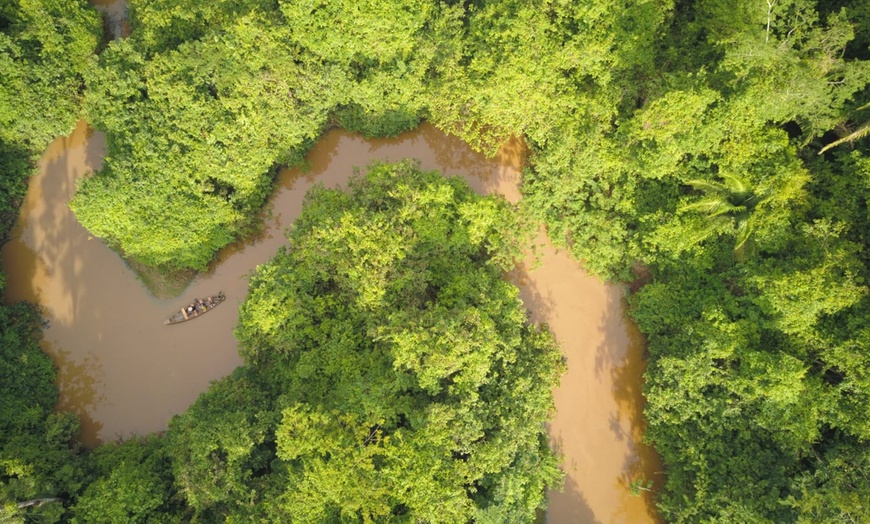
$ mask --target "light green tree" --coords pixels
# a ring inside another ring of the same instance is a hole
[[[41,152],[53,138],[70,133],[81,114],[81,95],[83,84],[83,76],[93,60],[101,34],[100,17],[84,0],[40,0],[20,1],[7,1],[0,8],[0,143],[24,143],[35,151]]]
[[[277,488],[266,503],[272,519],[377,521],[387,519],[435,522],[504,522],[530,520],[544,501],[544,490],[559,478],[554,456],[547,446],[544,425],[552,409],[551,391],[563,366],[551,335],[528,324],[516,288],[501,279],[502,272],[520,252],[518,221],[505,201],[474,195],[464,182],[421,171],[408,162],[370,166],[368,174],[351,182],[349,191],[318,189],[309,194],[286,251],[257,271],[236,332],[246,360],[265,372],[280,389],[281,420],[275,429],[277,453],[285,480],[271,484]]]

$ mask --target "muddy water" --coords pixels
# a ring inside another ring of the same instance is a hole
[[[54,141],[40,161],[38,176],[33,177],[10,242],[2,247],[2,261],[7,278],[6,301],[30,300],[41,305],[50,324],[44,333],[44,349],[53,357],[59,370],[60,408],[80,414],[83,422],[83,442],[90,447],[104,440],[164,430],[169,418],[194,400],[215,379],[228,374],[240,363],[231,333],[236,316],[236,305],[223,305],[203,319],[183,326],[162,326],[162,322],[183,300],[160,300],[153,298],[119,257],[82,228],[66,205],[74,191],[76,178],[100,166],[105,150],[104,137],[80,123],[70,137]],[[238,304],[244,294],[245,282],[236,277],[225,284],[230,304]],[[205,279],[196,283],[187,292],[198,295],[216,293],[223,284]]]
[[[551,446],[563,455],[562,468],[566,474],[564,490],[549,494],[548,523],[636,523],[661,522],[655,513],[651,494],[636,498],[630,495],[630,482],[638,478],[652,479],[657,487],[662,485],[661,464],[655,452],[641,442],[643,432],[641,383],[644,366],[642,355],[644,341],[636,327],[624,318],[624,293],[621,287],[604,285],[597,279],[585,274],[565,252],[556,250],[542,237],[541,266],[531,271],[521,267],[514,276],[533,321],[547,323],[556,337],[567,360],[567,370],[553,396],[557,410],[549,429]]]
[[[103,136],[80,124],[71,136],[54,142],[41,160],[39,174],[33,178],[11,241],[3,247],[2,258],[8,281],[7,301],[32,300],[42,305],[51,325],[45,332],[44,347],[59,367],[60,409],[69,409],[83,416],[85,444],[163,430],[171,416],[184,410],[214,380],[228,374],[240,363],[232,334],[239,304],[244,300],[249,271],[270,259],[285,241],[282,232],[298,215],[305,192],[312,184],[343,185],[354,168],[375,159],[419,158],[424,169],[436,169],[448,175],[464,175],[477,191],[500,193],[513,202],[519,199],[518,185],[523,149],[519,142],[507,142],[496,159],[486,160],[455,138],[447,137],[428,124],[397,139],[369,141],[342,131],[329,131],[308,156],[309,170],[285,170],[270,203],[272,211],[265,231],[258,239],[224,249],[214,270],[194,281],[179,299],[163,300],[152,297],[118,256],[87,234],[66,206],[78,177],[99,167],[106,148]],[[639,444],[642,432],[640,383],[642,340],[623,315],[623,291],[586,275],[564,252],[556,252],[542,236],[539,269],[518,268],[510,277],[521,286],[522,296],[535,321],[548,323],[565,352],[569,368],[555,394],[557,414],[550,428],[552,443],[564,456],[565,490],[551,493],[547,521],[555,523],[655,522],[650,499],[629,496],[628,483],[638,477],[657,480],[658,462],[651,450]],[[211,294],[224,290],[228,301],[202,319],[176,326],[163,326],[161,321],[189,297]]]

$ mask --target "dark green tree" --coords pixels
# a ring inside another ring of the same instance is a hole
[[[69,413],[52,413],[57,397],[54,366],[48,356],[44,354],[38,344],[42,322],[35,307],[24,302],[14,305],[0,307],[0,382],[3,386],[0,390],[0,517],[14,522],[20,519],[32,518],[47,522],[57,522],[64,513],[65,504],[83,488],[86,478],[80,462],[78,444],[79,421],[77,417]],[[24,504],[44,498],[46,503]]]
[[[238,368],[234,374],[215,383],[183,414],[172,419],[167,439],[167,450],[172,458],[172,469],[178,494],[195,515],[205,521],[225,520],[231,514],[244,521],[263,514],[263,505],[271,495],[269,473],[275,465],[275,428],[279,415],[272,406],[277,391],[263,388],[253,372],[246,368]]]
[[[92,451],[86,460],[93,471],[93,479],[82,492],[73,508],[73,523],[83,523],[102,522],[109,523],[182,522],[182,508],[171,507],[173,490],[170,459],[163,441],[154,436],[146,438],[139,438],[119,443],[108,443]]]

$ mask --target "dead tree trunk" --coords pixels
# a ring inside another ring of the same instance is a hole
[[[43,498],[33,499],[26,501],[20,502],[16,505],[18,509],[24,509],[30,507],[38,507],[46,503],[53,502],[62,502],[62,498],[51,497]]]

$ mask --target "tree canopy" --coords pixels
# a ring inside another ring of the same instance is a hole
[[[511,135],[526,135],[542,145],[552,143],[569,129],[605,130],[625,100],[627,82],[614,79],[634,77],[650,66],[654,56],[644,52],[668,10],[653,1],[630,6],[606,0],[579,9],[571,2],[491,2],[460,4],[429,2],[367,2],[360,4],[243,1],[200,3],[169,0],[135,0],[130,2],[133,32],[127,40],[112,42],[88,75],[86,97],[89,121],[109,135],[109,153],[102,171],[82,183],[72,206],[84,226],[135,260],[158,267],[203,269],[217,250],[250,229],[271,187],[273,165],[295,163],[326,127],[335,124],[373,136],[393,135],[417,125],[422,117],[490,152]]]
[[[17,210],[26,190],[26,179],[31,174],[34,160],[54,137],[70,133],[81,116],[81,102],[84,83],[83,76],[91,63],[99,41],[100,23],[96,12],[86,8],[85,0],[36,0],[28,1],[8,0],[0,4],[0,229],[4,240],[15,219]]]
[[[54,137],[70,133],[80,115],[80,99],[83,89],[83,76],[92,60],[100,38],[100,20],[95,11],[86,8],[85,0],[7,0],[0,7],[0,140],[4,143],[23,141],[40,153]]]
[[[205,268],[216,250],[254,228],[278,165],[298,163],[324,129],[337,125],[373,136],[394,135],[426,119],[488,153],[510,135],[523,136],[531,150],[522,184],[524,205],[591,273],[627,282],[641,269],[652,277],[631,299],[631,313],[648,338],[646,437],[663,456],[668,481],[653,487],[662,516],[673,522],[834,522],[868,520],[870,411],[868,262],[870,139],[865,132],[870,98],[870,4],[863,0],[729,0],[377,2],[130,0],[132,36],[108,44],[95,60],[96,18],[78,2],[19,0],[0,6],[0,163],[5,222],[10,224],[34,150],[70,128],[83,98],[89,121],[108,135],[109,152],[103,170],[82,182],[72,206],[83,225],[131,258],[166,269]],[[543,489],[558,476],[539,427],[550,407],[545,391],[560,367],[549,337],[527,326],[513,289],[496,277],[514,254],[516,217],[493,199],[476,199],[456,181],[441,182],[404,164],[377,167],[348,192],[315,190],[285,252],[258,271],[237,332],[247,367],[212,387],[159,441],[135,443],[66,470],[58,479],[6,469],[3,487],[18,494],[71,493],[73,514],[84,520],[113,497],[125,502],[114,518],[284,518],[293,511],[318,519],[529,519]],[[75,421],[47,413],[51,392],[24,375],[9,382],[37,388],[40,400],[9,424],[57,444],[70,435]],[[41,385],[52,375],[31,344],[35,317],[21,309],[5,313],[11,359],[30,354]],[[120,479],[148,483],[148,489],[119,494]],[[59,459],[25,471],[51,471]]]
[[[0,245],[7,240],[27,188],[27,179],[34,171],[36,160],[53,137],[70,133],[81,116],[83,76],[93,59],[100,37],[100,17],[81,0],[9,0],[0,3]],[[57,399],[54,365],[39,345],[43,323],[36,305],[24,303],[0,306],[0,521],[14,523],[27,517],[53,523],[62,518],[64,507],[61,502],[79,491],[86,482],[77,441],[79,421],[73,414],[52,412]],[[19,509],[18,503],[39,499],[49,501]],[[3,292],[5,276],[0,274],[0,296]]]
[[[632,312],[649,341],[650,364],[646,376],[648,439],[662,455],[669,477],[658,499],[663,516],[670,521],[831,522],[866,519],[869,515],[867,483],[855,480],[866,474],[866,369],[869,353],[862,332],[867,310],[867,144],[855,140],[851,151],[844,144],[819,157],[818,152],[850,128],[868,97],[868,50],[851,48],[850,42],[867,34],[866,7],[862,3],[768,2],[709,2],[681,3],[674,12],[639,105],[596,141],[597,164],[577,159],[575,175],[550,176],[552,149],[542,151],[527,193],[557,235],[569,240],[574,253],[600,274],[628,278],[639,263],[648,266],[653,280],[632,298]],[[609,221],[613,227],[591,228],[590,215]],[[604,180],[611,181],[606,198],[593,194]],[[846,460],[855,465],[842,475],[832,473]]]
[[[530,325],[515,287],[501,277],[519,251],[522,231],[513,210],[502,199],[478,196],[461,180],[419,170],[412,162],[372,165],[365,176],[353,180],[348,191],[320,188],[308,192],[302,214],[289,234],[290,246],[256,272],[236,332],[248,368],[217,384],[169,429],[181,490],[197,514],[238,518],[252,512],[270,521],[325,521],[490,522],[529,521],[544,503],[545,490],[560,478],[554,455],[549,449],[544,425],[553,410],[551,394],[563,367],[552,336]]]

